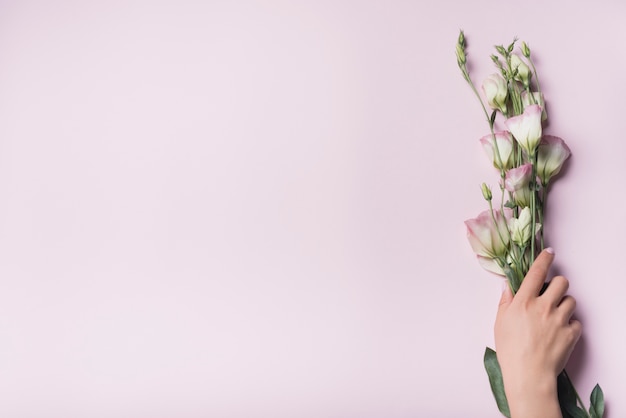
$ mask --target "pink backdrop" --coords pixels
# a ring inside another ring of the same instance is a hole
[[[566,175],[551,191],[546,233],[557,254],[557,269],[569,277],[585,332],[569,368],[585,400],[597,380],[604,386],[610,418],[626,416],[623,400],[626,350],[623,258],[626,219],[623,215],[626,145],[623,135],[626,7],[622,1],[573,2],[447,1],[87,1],[1,0],[0,15],[0,415],[4,417],[117,417],[322,418],[499,417],[482,365],[483,347],[492,344],[492,326],[501,287],[497,279],[479,268],[466,241],[463,221],[485,209],[478,184],[497,180],[476,140],[488,132],[479,108],[456,67],[454,48],[459,28],[466,30],[473,73],[478,81],[491,72],[491,46],[519,36],[533,48],[552,119],[547,132],[565,138],[573,153]]]

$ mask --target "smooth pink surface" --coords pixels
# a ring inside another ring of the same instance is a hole
[[[499,417],[481,364],[484,347],[492,344],[492,327],[501,284],[478,266],[466,239],[463,221],[485,209],[479,186],[484,180],[496,186],[497,177],[477,140],[488,132],[479,107],[457,69],[454,48],[459,28],[466,30],[472,73],[478,82],[491,72],[491,46],[519,36],[532,47],[549,107],[550,124],[544,132],[565,138],[573,154],[564,176],[551,191],[546,233],[557,254],[556,270],[569,276],[585,332],[569,369],[585,399],[598,380],[604,388],[610,418],[626,416],[624,398],[626,369],[624,245],[626,219],[623,215],[626,143],[623,130],[626,64],[623,2],[463,1],[60,1],[5,0],[0,3],[0,417],[127,417],[312,418]]]

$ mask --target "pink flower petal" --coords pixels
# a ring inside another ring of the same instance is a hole
[[[528,188],[532,175],[532,163],[527,163],[516,168],[507,171],[505,179],[505,189],[511,192],[515,192],[524,188]]]
[[[491,258],[501,256],[506,253],[509,243],[508,219],[513,215],[511,209],[505,209],[503,215],[499,210],[494,210],[493,217],[489,210],[483,211],[476,218],[465,221],[467,229],[467,237],[474,252],[478,255]]]

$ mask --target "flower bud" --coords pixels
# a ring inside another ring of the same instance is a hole
[[[489,75],[483,82],[482,88],[490,108],[499,110],[506,115],[507,113],[507,107],[506,100],[508,96],[508,91],[507,84],[503,77],[496,73]]]
[[[511,169],[507,171],[504,181],[504,186],[506,190],[512,193],[514,202],[521,207],[525,207],[530,206],[533,192],[530,187],[530,183],[532,179],[532,163],[527,163],[515,168]]]
[[[508,170],[506,174],[505,179],[504,185],[506,190],[510,192],[515,192],[529,187],[529,183],[532,177],[532,163],[527,163],[518,167]]]
[[[513,51],[516,40],[515,40],[510,44],[509,45],[507,49],[507,52],[510,53]]]
[[[525,247],[532,237],[532,218],[530,208],[526,207],[520,211],[518,218],[511,218],[509,221],[509,227],[511,235],[511,240],[517,245],[521,247]],[[535,234],[541,228],[541,224],[537,223],[535,225]]]
[[[542,115],[541,120],[543,121],[547,120],[547,114],[545,106],[545,101],[542,93],[537,92],[533,92],[529,95],[528,91],[523,91],[521,94],[522,103],[525,108],[534,104],[538,104],[542,109]]]
[[[522,82],[525,87],[528,87],[530,82],[531,73],[529,67],[515,54],[511,54],[511,67],[513,71],[515,81],[516,80]]]
[[[530,58],[531,53],[530,49],[526,43],[524,42],[522,42],[521,49],[523,54],[526,58]]]
[[[486,183],[482,183],[481,188],[483,196],[486,201],[491,201],[492,199],[492,193],[490,188],[488,187]]]
[[[464,65],[466,62],[466,55],[463,46],[459,44],[456,45],[456,50],[457,60],[459,64],[460,65]]]

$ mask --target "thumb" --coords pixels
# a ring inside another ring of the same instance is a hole
[[[513,294],[511,289],[508,283],[508,280],[504,280],[503,283],[503,289],[499,304],[499,309],[500,309],[505,306],[507,306],[512,302],[513,298]]]

